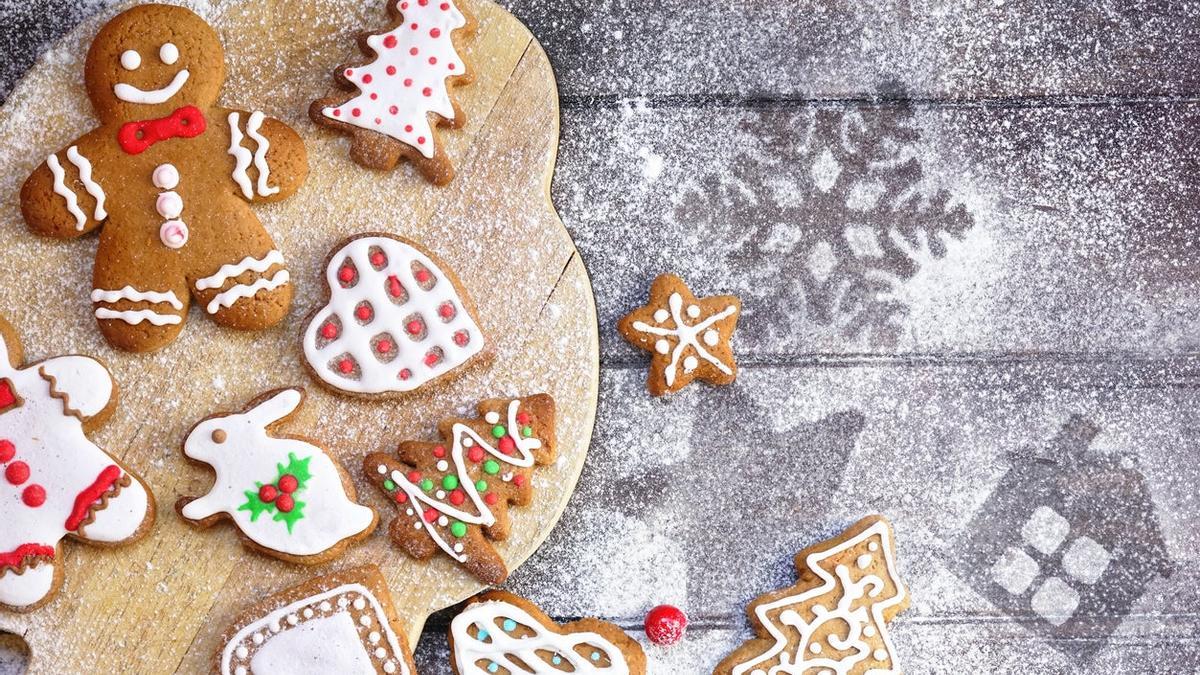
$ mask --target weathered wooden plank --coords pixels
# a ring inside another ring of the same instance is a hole
[[[1181,351],[1195,348],[1200,330],[1196,283],[1197,184],[1195,178],[1200,105],[1184,103],[1075,107],[1002,107],[821,104],[747,109],[625,107],[567,111],[555,197],[597,283],[604,356],[608,362],[643,362],[612,329],[620,315],[642,303],[652,277],[667,270],[684,276],[698,293],[732,292],[742,298],[745,311],[734,343],[745,363],[771,363],[799,355],[865,353],[874,354]]]
[[[633,97],[658,97],[714,100],[824,98],[855,98],[895,94],[896,85],[917,98],[966,99],[1041,96],[1192,96],[1200,87],[1200,62],[1192,36],[1200,30],[1200,7],[1194,3],[1153,0],[1120,3],[1002,2],[963,3],[957,0],[869,3],[852,0],[741,0],[732,4],[673,0],[660,2],[509,0],[504,4],[528,24],[550,53],[568,104]],[[49,40],[70,30],[80,19],[111,6],[114,0],[46,0],[35,3],[7,3],[0,11],[0,42],[6,55],[0,64],[0,96],[5,96]]]

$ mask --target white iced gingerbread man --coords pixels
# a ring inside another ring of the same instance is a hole
[[[116,386],[104,364],[85,356],[60,356],[21,368],[22,350],[12,327],[0,318],[0,537],[0,606],[25,612],[44,605],[62,583],[61,541],[66,535],[87,543],[109,546],[135,541],[148,532],[154,520],[154,498],[141,480],[87,438],[85,432],[101,424],[116,406]]]

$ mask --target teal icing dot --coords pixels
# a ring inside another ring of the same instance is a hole
[[[481,641],[489,641],[489,634],[487,630],[482,629],[478,631],[477,638]]]
[[[552,664],[556,666],[561,664],[562,660],[562,659],[558,654],[554,654],[552,658]]]
[[[592,661],[599,661],[601,657],[601,654],[597,651],[592,653],[591,658]]]
[[[487,667],[488,672],[492,673],[496,673],[499,669],[499,664],[495,662],[491,662]]]
[[[505,632],[511,632],[515,630],[517,626],[516,622],[511,619],[506,619],[503,623],[503,628]]]

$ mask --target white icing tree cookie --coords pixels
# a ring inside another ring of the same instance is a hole
[[[742,645],[718,665],[714,675],[763,675],[818,672],[845,675],[900,673],[895,650],[888,634],[888,624],[908,606],[909,598],[896,570],[893,530],[884,517],[875,515],[864,518],[837,537],[805,549],[795,557],[800,580],[794,586],[762,596],[751,603],[749,611],[758,637]]]
[[[225,517],[235,522],[247,546],[275,557],[303,564],[319,564],[341,555],[348,546],[367,537],[377,525],[377,515],[372,509],[355,503],[356,495],[353,484],[332,457],[317,442],[301,437],[275,435],[272,430],[294,414],[304,400],[304,390],[297,388],[274,390],[254,400],[243,412],[211,416],[194,426],[184,444],[184,455],[193,462],[211,465],[217,477],[210,492],[201,498],[182,497],[176,506],[183,518],[200,527],[209,527]]]
[[[303,350],[308,368],[324,385],[343,393],[360,396],[385,396],[407,393],[442,378],[485,352],[485,339],[474,317],[474,307],[456,276],[429,252],[413,242],[387,234],[361,234],[340,246],[328,259],[326,274],[330,301],[312,314],[303,337]]]
[[[0,606],[26,612],[46,604],[63,581],[62,539],[67,536],[90,544],[113,546],[138,540],[151,529],[155,513],[154,499],[142,480],[87,438],[86,433],[106,421],[116,407],[117,388],[104,364],[85,356],[64,356],[21,367],[22,351],[15,330],[0,318],[0,535]]]
[[[463,127],[466,117],[451,95],[450,87],[469,83],[472,77],[456,41],[474,32],[475,21],[457,0],[390,0],[388,5],[394,22],[386,32],[360,36],[360,48],[371,60],[365,64],[339,66],[337,82],[344,91],[313,102],[309,114],[315,123],[349,134],[353,142],[352,155],[355,162],[372,169],[391,170],[403,158],[408,158],[429,181],[442,186],[454,178],[455,171],[433,126]]]
[[[428,559],[441,550],[478,579],[489,584],[501,584],[508,576],[508,568],[490,542],[507,539],[510,527],[508,504],[527,505],[533,500],[532,473],[536,467],[551,464],[555,458],[555,404],[549,395],[540,394],[520,399],[489,399],[478,404],[478,420],[446,420],[438,427],[444,442],[402,442],[395,456],[377,452],[364,459],[364,471],[389,496],[401,512],[390,527],[391,538],[413,558]]]

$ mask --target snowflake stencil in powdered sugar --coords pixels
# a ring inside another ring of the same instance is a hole
[[[910,307],[899,290],[919,274],[922,260],[947,256],[946,238],[961,239],[974,224],[971,214],[946,191],[928,189],[924,171],[915,151],[921,135],[908,105],[891,103],[867,107],[813,106],[780,120],[778,114],[762,113],[742,125],[750,144],[722,173],[700,178],[681,196],[675,212],[676,220],[713,234],[713,239],[731,242],[724,264],[758,295],[759,314],[787,324],[748,325],[749,332],[767,331],[767,337],[792,333],[798,320],[834,328],[844,337],[879,346],[894,345],[904,331]]]

